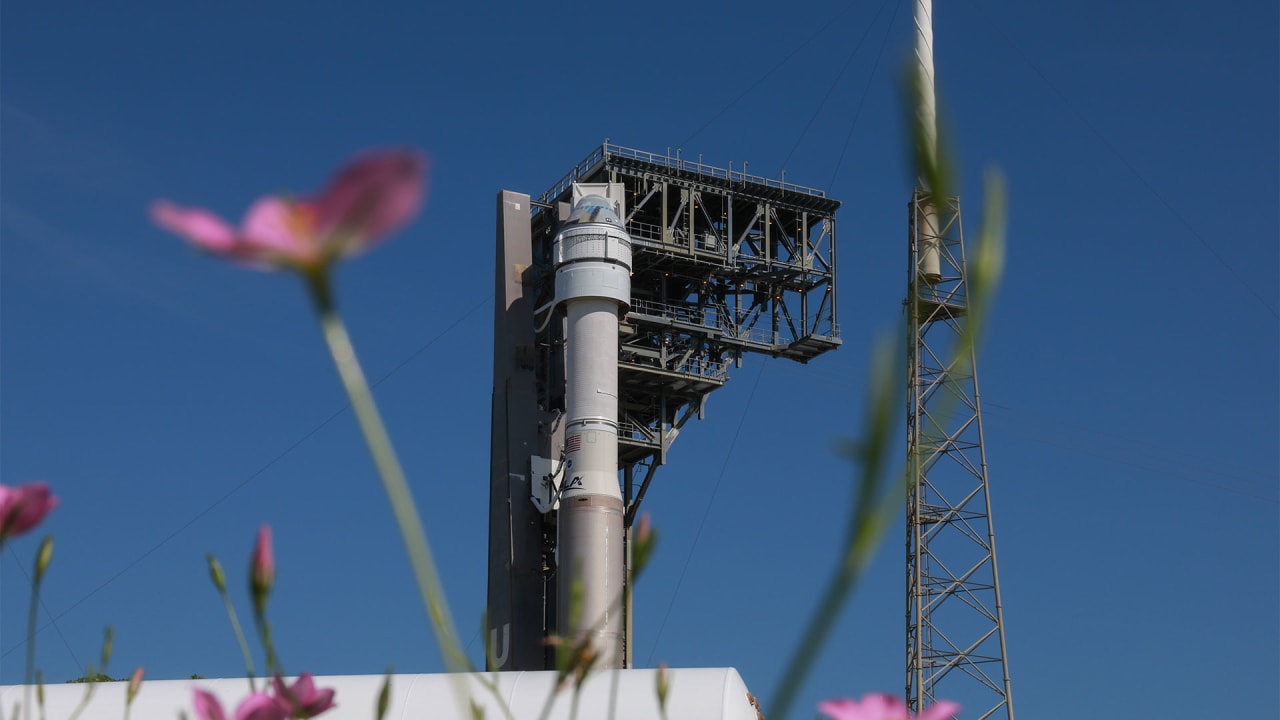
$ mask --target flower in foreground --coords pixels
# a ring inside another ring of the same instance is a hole
[[[48,484],[41,482],[34,482],[16,487],[10,487],[0,483],[0,544],[7,538],[26,533],[38,525],[60,501],[51,494]]]
[[[286,720],[312,718],[334,707],[334,689],[316,689],[311,673],[302,673],[291,686],[286,684],[278,674],[272,681],[273,694],[264,691],[254,692],[241,701],[232,720]],[[196,689],[194,693],[194,706],[198,720],[228,720],[217,697],[207,691]]]
[[[250,588],[257,612],[261,616],[265,611],[267,599],[274,584],[275,574],[275,565],[270,526],[264,524],[260,528],[251,560],[250,579]]]
[[[632,555],[631,581],[634,582],[648,565],[657,542],[657,532],[653,530],[649,514],[646,512],[641,515],[639,522],[633,531],[632,540],[633,544]]]
[[[844,698],[829,700],[819,703],[818,711],[832,720],[913,720],[944,720],[956,715],[960,710],[960,706],[954,702],[944,701],[937,702],[922,712],[913,716],[903,702],[896,697],[884,694],[870,693],[864,695],[860,702],[849,698]]]
[[[131,704],[139,691],[144,677],[144,669],[140,666],[135,669],[130,677],[126,693],[126,700],[127,704]]]
[[[254,692],[242,701],[236,711],[233,720],[288,720],[288,716],[266,692]],[[219,700],[211,693],[197,689],[194,693],[194,709],[199,720],[228,720]]]
[[[181,207],[164,200],[152,204],[151,217],[157,225],[186,239],[201,250],[265,270],[290,269],[318,273],[335,260],[364,251],[411,220],[421,208],[425,182],[426,159],[418,152],[406,150],[383,150],[357,156],[340,170],[324,191],[313,197],[296,198],[275,196],[262,197],[249,208],[238,230],[209,210]]]
[[[275,703],[291,718],[311,718],[333,707],[334,690],[330,688],[326,689],[316,689],[311,673],[302,673],[292,686],[287,685],[278,674],[273,679],[273,688],[275,692]]]

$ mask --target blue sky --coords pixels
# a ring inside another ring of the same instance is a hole
[[[79,676],[108,623],[116,627],[115,676],[145,664],[150,677],[227,676],[243,667],[202,558],[213,551],[238,579],[260,522],[274,526],[280,570],[273,616],[286,667],[329,674],[441,669],[389,512],[296,278],[245,271],[205,258],[148,224],[144,209],[158,196],[236,216],[263,192],[316,189],[349,153],[372,146],[413,145],[433,155],[432,192],[421,219],[381,249],[339,269],[339,301],[389,423],[437,550],[454,612],[477,662],[485,585],[494,197],[503,188],[539,194],[602,141],[694,158],[825,189],[838,200],[841,349],[807,366],[752,359],[710,400],[707,419],[686,428],[646,502],[663,538],[637,594],[636,657],[641,664],[736,667],[766,700],[838,549],[852,484],[837,441],[857,435],[872,340],[898,326],[905,289],[905,207],[910,187],[899,80],[910,49],[909,3],[897,0],[624,4],[228,3],[213,5],[8,1],[2,13],[0,80],[0,480],[48,480],[63,502],[44,527],[58,538],[38,643],[40,664],[51,681]],[[936,7],[936,52],[945,135],[955,145],[969,236],[976,236],[984,171],[1000,167],[1009,182],[1008,265],[979,365],[1016,711],[1029,717],[1274,717],[1280,695],[1278,221],[1280,217],[1280,20],[1275,2],[1027,3],[973,0]],[[802,697],[800,717],[821,697],[903,689],[905,557],[897,526],[843,617]],[[39,537],[27,537],[0,558],[0,683],[21,681],[28,567]]]

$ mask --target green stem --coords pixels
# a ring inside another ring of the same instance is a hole
[[[86,689],[81,701],[73,711],[67,720],[77,720],[90,702],[96,688],[98,682],[87,682]],[[94,675],[92,664],[90,665],[86,674],[88,676]]]
[[[306,275],[324,336],[390,503],[413,569],[422,600],[438,642],[443,661],[448,671],[457,673],[471,670],[457,636],[437,570],[414,500],[345,327],[333,303],[327,277],[322,269]],[[466,715],[466,685],[457,685],[460,708]]]
[[[256,625],[265,653],[265,673],[268,678],[273,675],[284,675],[284,670],[276,653],[269,620],[263,614],[255,616]]]
[[[31,599],[29,609],[27,635],[26,661],[24,677],[24,683],[26,687],[24,695],[24,717],[30,719],[31,697],[31,691],[34,677],[36,624],[38,616],[38,606],[39,590],[42,583],[42,573],[38,570],[39,560],[39,553],[37,559],[37,570],[33,574]]]
[[[901,506],[907,490],[907,480],[905,472],[877,499],[877,491],[887,463],[895,412],[891,391],[901,384],[895,382],[894,366],[903,364],[896,354],[882,342],[875,353],[868,409],[868,440],[858,448],[861,476],[849,522],[843,556],[827,583],[816,611],[810,618],[785,670],[768,717],[785,718],[826,642],[844,604],[862,577],[895,514]]]
[[[220,586],[219,591],[225,606],[244,659],[251,693],[256,692],[255,677],[255,669],[252,659],[251,652],[229,595],[224,588]]]

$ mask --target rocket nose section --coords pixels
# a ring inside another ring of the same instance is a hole
[[[588,195],[578,200],[565,224],[569,225],[591,223],[604,223],[620,227],[621,223],[615,211],[613,203],[600,195]]]

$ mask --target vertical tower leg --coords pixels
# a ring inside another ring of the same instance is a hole
[[[917,189],[909,209],[908,468],[910,483],[907,516],[907,705],[916,713],[939,698],[959,702],[968,718],[1013,717],[1011,689],[1005,656],[1005,641],[974,350],[963,342],[968,308],[968,287],[958,198],[937,199],[938,208],[927,207],[927,193]],[[921,254],[930,250],[938,255],[937,277],[929,278],[920,266]]]

